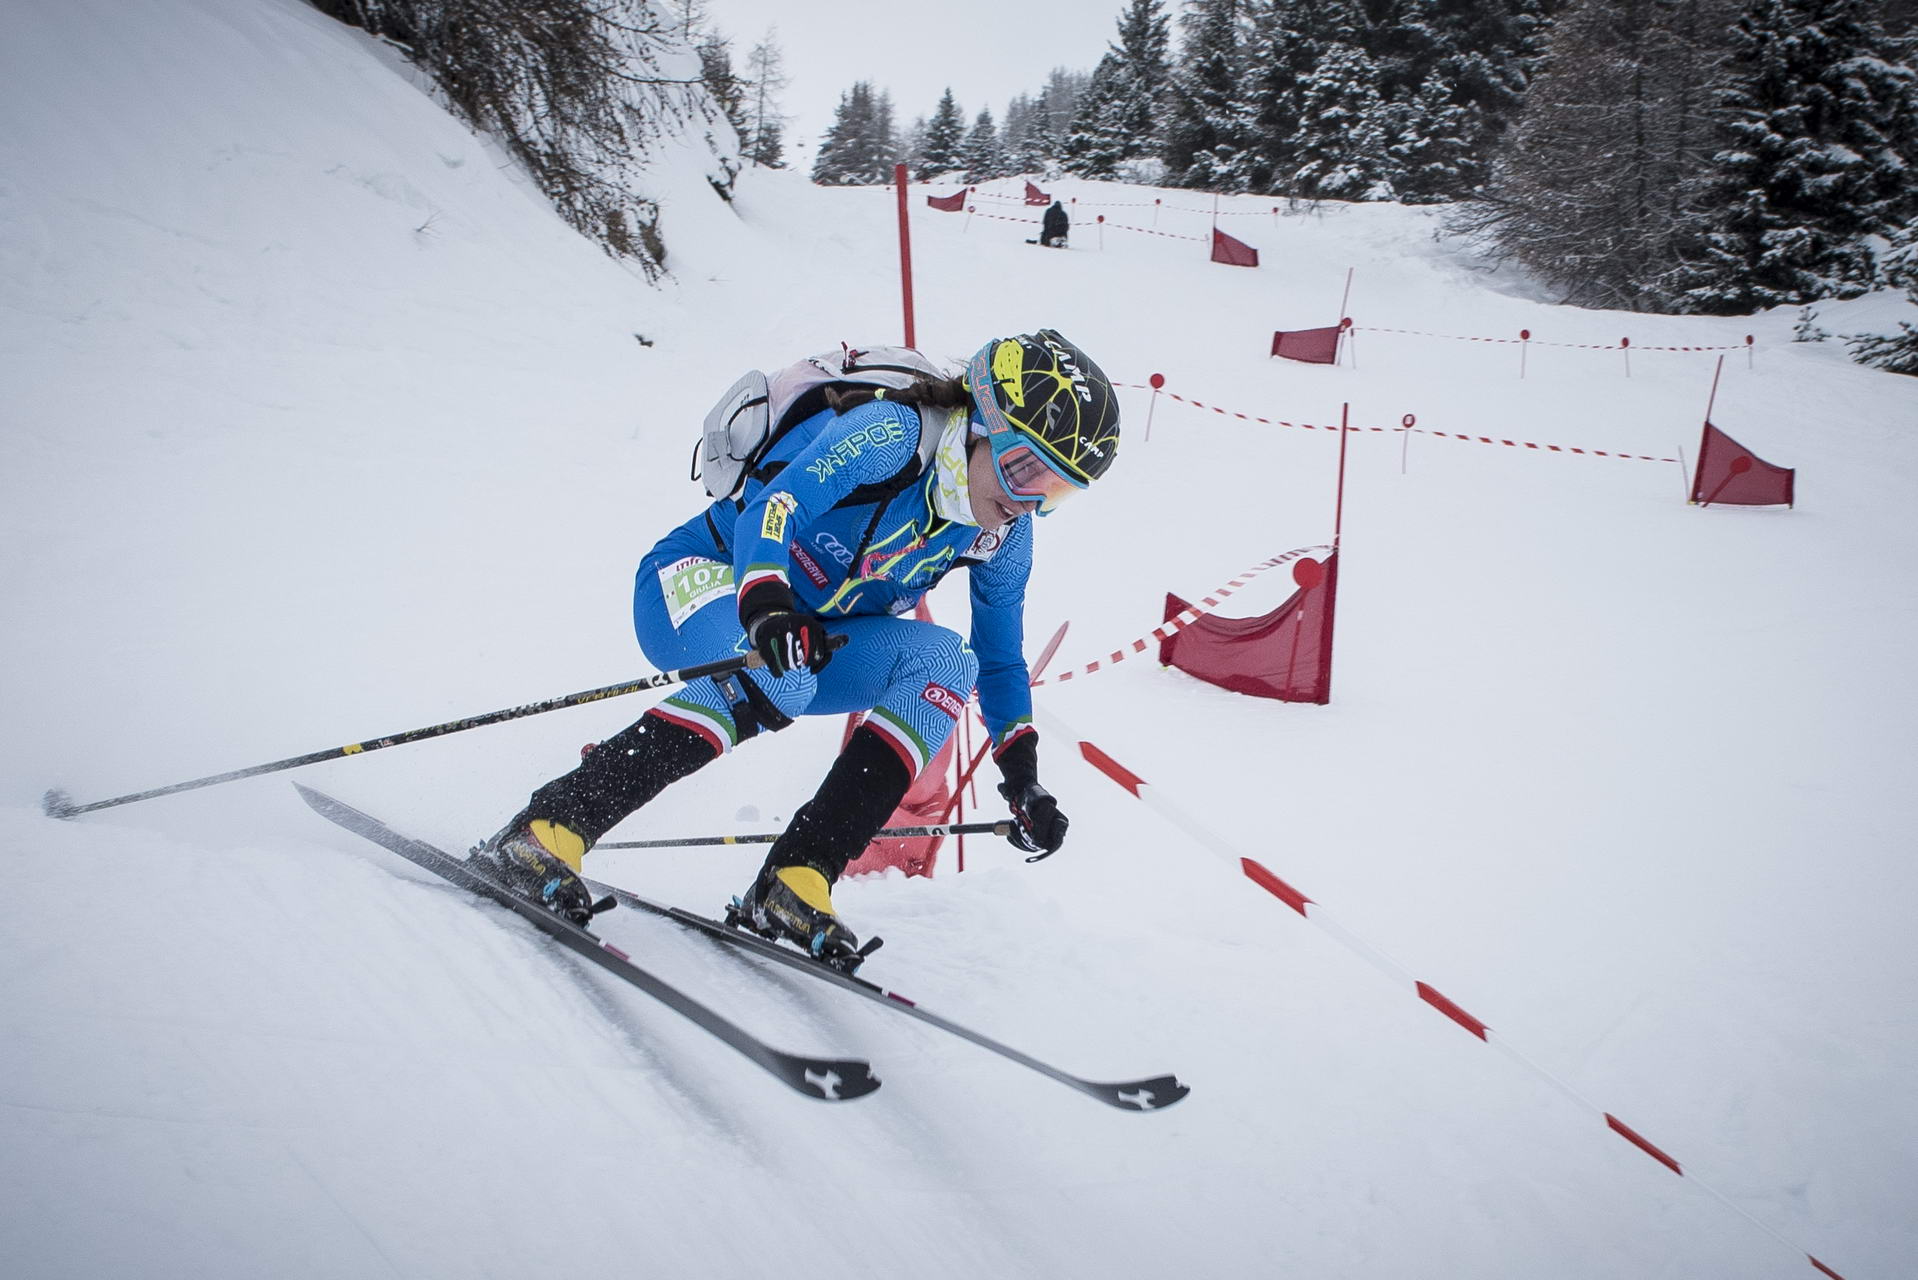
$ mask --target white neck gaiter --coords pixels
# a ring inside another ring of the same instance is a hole
[[[949,521],[976,526],[978,522],[972,512],[967,483],[967,442],[969,438],[969,414],[962,410],[950,410],[933,458],[934,478],[930,494],[932,511],[938,516]]]

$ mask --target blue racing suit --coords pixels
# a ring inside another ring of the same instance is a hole
[[[915,776],[943,746],[976,686],[987,727],[1002,748],[1031,727],[1029,677],[1023,654],[1023,608],[1032,555],[1032,516],[991,532],[937,515],[932,501],[936,463],[917,470],[922,421],[916,408],[880,398],[841,414],[825,410],[795,426],[766,454],[738,499],[720,499],[661,539],[637,568],[634,599],[634,628],[647,659],[664,671],[749,652],[736,608],[739,595],[765,583],[780,584],[846,642],[819,673],[800,668],[775,678],[763,671],[694,681],[653,709],[725,751],[763,727],[780,728],[799,715],[871,712],[865,723],[885,736]],[[970,644],[949,629],[905,617],[928,591],[959,566],[969,569],[972,613]]]

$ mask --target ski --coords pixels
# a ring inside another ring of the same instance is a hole
[[[524,899],[456,857],[433,846],[398,833],[379,820],[325,794],[295,782],[299,794],[317,813],[343,828],[377,844],[456,885],[510,909],[558,943],[681,1014],[801,1094],[829,1101],[846,1101],[875,1091],[881,1084],[864,1060],[812,1058],[775,1050],[714,1011],[635,964],[625,954],[596,935]]]
[[[596,894],[609,894],[621,904],[665,918],[742,951],[802,972],[937,1027],[1114,1107],[1133,1111],[1156,1111],[1172,1105],[1186,1096],[1190,1089],[1171,1074],[1118,1082],[1096,1082],[1076,1076],[926,1009],[906,997],[753,934],[683,909],[657,903],[617,887],[589,880],[585,881]]]

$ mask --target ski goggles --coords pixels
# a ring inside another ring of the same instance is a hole
[[[1062,465],[1016,426],[997,402],[993,388],[990,355],[996,344],[988,344],[969,363],[966,379],[973,406],[973,420],[985,428],[984,437],[990,449],[996,476],[1008,495],[1022,502],[1038,501],[1040,515],[1050,514],[1066,497],[1088,486],[1084,479],[1071,475]]]
[[[1086,487],[1084,483],[1065,474],[1043,452],[1014,429],[991,432],[985,437],[997,479],[1007,495],[1020,502],[1037,502],[1039,515],[1049,515],[1064,500]]]

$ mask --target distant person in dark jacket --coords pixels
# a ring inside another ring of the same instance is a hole
[[[1069,223],[1068,216],[1061,202],[1055,200],[1043,216],[1042,233],[1039,242],[1042,246],[1063,248],[1067,246]]]

